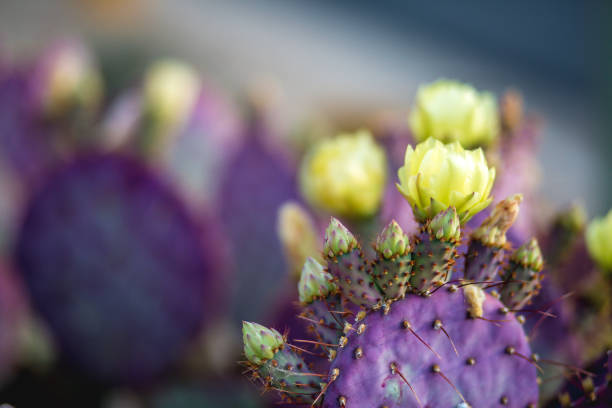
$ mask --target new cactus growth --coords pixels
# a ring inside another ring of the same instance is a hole
[[[439,213],[421,229],[421,233],[415,238],[415,261],[411,280],[411,284],[419,293],[428,294],[433,289],[442,285],[450,280],[452,268],[458,256],[457,247],[460,241],[460,229],[457,214],[453,206]]]
[[[315,339],[294,340],[294,344],[274,330],[245,323],[245,332],[257,331],[245,340],[245,353],[250,372],[268,388],[280,391],[284,401],[328,408],[337,407],[369,408],[374,407],[535,407],[538,400],[537,355],[533,355],[522,327],[523,318],[519,310],[535,294],[542,263],[537,242],[532,240],[511,254],[507,254],[506,232],[516,217],[520,197],[514,196],[499,203],[492,215],[469,238],[473,242],[499,249],[493,256],[498,262],[497,268],[489,268],[484,259],[492,255],[485,251],[475,254],[473,246],[468,270],[459,246],[468,239],[460,224],[488,200],[489,170],[485,162],[479,174],[484,176],[474,187],[483,189],[478,198],[469,191],[462,192],[471,204],[464,202],[422,201],[411,196],[413,206],[421,211],[420,229],[416,237],[408,237],[396,223],[392,222],[383,229],[373,244],[373,256],[364,255],[361,244],[345,226],[333,217],[326,231],[324,248],[325,266],[309,258],[305,263],[298,289],[305,312],[300,316],[310,324]],[[457,197],[454,188],[470,188],[470,183],[456,178],[452,187],[440,185],[449,182],[447,177],[431,177],[428,192],[450,191],[450,196]],[[428,141],[425,150],[442,148],[436,142]],[[502,296],[487,293],[494,285]],[[475,280],[483,277],[491,281],[489,286]],[[470,154],[466,160],[480,160],[478,156]],[[411,158],[408,154],[406,168],[412,168]],[[442,153],[440,169],[446,165]],[[407,189],[408,196],[417,190]],[[474,168],[471,162],[464,168]]]
[[[340,322],[332,312],[343,313],[343,302],[337,286],[334,282],[334,278],[330,273],[326,272],[324,267],[312,258],[308,258],[304,265],[298,287],[299,299],[305,310],[301,316],[307,321],[315,324],[310,326],[311,330],[321,342],[331,344],[336,344],[342,333],[343,328],[340,324]],[[328,351],[333,349],[328,348]]]
[[[386,298],[393,299],[403,297],[410,285],[409,281],[411,276],[412,264],[411,248],[408,236],[404,234],[400,226],[395,221],[391,221],[391,223],[385,227],[378,237],[375,245],[375,249],[377,254],[376,262],[372,262],[372,270],[375,282],[384,293]]]
[[[536,239],[531,239],[528,243],[524,244],[511,255],[509,265],[502,277],[506,283],[501,291],[501,299],[512,309],[520,309],[526,305],[534,294],[540,290],[541,273],[543,266],[543,259]]]
[[[490,216],[472,233],[466,257],[465,277],[476,282],[485,282],[494,280],[498,274],[505,255],[504,251],[508,246],[506,238],[506,234],[518,215],[519,205],[522,200],[522,195],[514,195],[505,200],[501,201],[493,210]]]

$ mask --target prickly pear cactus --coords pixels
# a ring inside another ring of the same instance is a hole
[[[16,257],[35,306],[48,323],[65,356],[86,373],[99,379],[122,382],[144,382],[158,375],[174,360],[190,338],[207,319],[215,291],[211,289],[215,276],[209,261],[211,256],[203,241],[203,231],[192,219],[174,193],[137,162],[116,155],[94,155],[83,157],[61,169],[46,181],[29,203],[18,239]]]
[[[538,401],[538,383],[539,357],[532,353],[522,325],[525,320],[521,312],[539,290],[543,263],[535,238],[513,251],[505,235],[516,219],[521,196],[512,196],[500,202],[478,228],[468,236],[461,226],[488,203],[494,171],[488,168],[480,151],[466,152],[458,144],[446,145],[429,140],[406,153],[406,164],[400,171],[401,191],[411,203],[420,225],[418,233],[409,238],[395,221],[383,229],[373,244],[374,256],[367,256],[355,236],[334,218],[326,230],[322,265],[313,259],[306,260],[298,287],[304,311],[300,317],[309,323],[313,338],[289,341],[288,336],[254,323],[244,322],[243,327],[247,371],[267,388],[279,391],[284,401],[323,407],[489,407],[494,406],[535,407]],[[462,242],[468,242],[466,250],[458,251]]]

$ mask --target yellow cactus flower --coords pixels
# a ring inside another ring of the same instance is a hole
[[[489,195],[495,179],[495,168],[489,168],[482,149],[466,150],[456,141],[447,145],[432,137],[417,145],[414,150],[411,145],[407,147],[404,166],[398,170],[399,183],[397,187],[414,209],[415,217],[421,222],[431,219],[438,213],[451,206],[455,208],[462,224],[469,220],[472,216],[488,206],[492,200]]]
[[[306,155],[302,163],[300,173],[300,185],[302,193],[308,202],[315,207],[328,211],[336,215],[356,218],[372,216],[378,211],[383,194],[387,177],[387,160],[384,150],[375,143],[370,133],[363,130],[352,134],[342,134],[335,138],[324,140],[315,145]]]
[[[611,209],[605,217],[603,217],[594,219],[587,227],[586,236],[587,247],[591,256],[600,266],[608,271],[612,271],[612,211]]]
[[[171,129],[182,125],[193,109],[200,87],[200,80],[196,71],[185,63],[176,60],[166,59],[154,63],[148,70],[145,76],[143,92],[143,97],[147,114],[160,126]]]
[[[415,138],[419,142],[431,137],[446,143],[457,141],[465,148],[471,148],[490,145],[499,135],[499,124],[497,104],[493,95],[487,92],[479,92],[470,85],[450,80],[442,79],[420,87],[417,93],[416,103],[409,116],[409,125]]]

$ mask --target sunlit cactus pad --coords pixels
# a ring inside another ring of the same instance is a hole
[[[393,304],[387,314],[381,311],[370,314],[354,327],[364,323],[365,330],[360,334],[355,330],[348,335],[346,345],[339,351],[331,367],[339,369],[339,376],[329,387],[326,393],[324,407],[339,407],[338,401],[344,400],[347,407],[387,407],[432,406],[460,407],[465,400],[473,407],[488,407],[499,406],[526,407],[537,401],[538,390],[535,366],[529,361],[530,349],[522,328],[513,315],[503,313],[503,306],[499,300],[487,295],[483,305],[485,320],[471,318],[467,311],[471,306],[465,301],[464,289],[451,286],[437,291],[430,297],[410,296]]]
[[[104,379],[122,382],[139,382],[148,380],[158,374],[175,358],[186,342],[199,328],[207,314],[207,289],[213,276],[202,244],[200,228],[190,218],[183,206],[171,191],[138,163],[124,157],[111,155],[94,155],[82,158],[58,171],[46,181],[30,202],[17,244],[17,258],[36,307],[47,320],[66,356],[89,374]]]

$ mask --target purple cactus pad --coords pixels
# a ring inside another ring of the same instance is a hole
[[[531,352],[521,326],[512,313],[502,314],[503,305],[496,299],[487,295],[483,306],[485,318],[493,321],[468,317],[466,310],[468,306],[461,290],[440,289],[428,298],[412,295],[392,304],[387,315],[381,311],[369,313],[361,323],[365,324],[365,331],[351,333],[345,346],[339,349],[330,371],[337,368],[340,374],[328,387],[323,404],[324,408],[347,407],[355,408],[376,407],[490,407],[503,406],[519,408],[534,407],[538,400],[538,389],[535,366],[530,360]],[[440,321],[448,336],[435,324],[436,320]]]
[[[99,379],[121,382],[144,382],[159,374],[177,357],[186,343],[205,321],[213,299],[210,289],[213,285],[215,273],[205,249],[203,232],[192,220],[174,194],[137,162],[116,155],[93,155],[84,157],[62,168],[45,182],[29,204],[17,244],[17,260],[36,307],[48,322],[65,355],[85,372]]]

